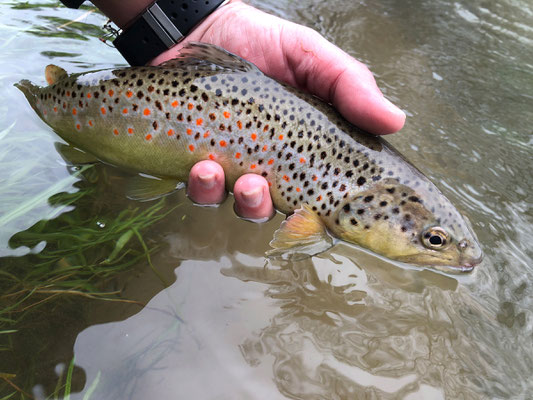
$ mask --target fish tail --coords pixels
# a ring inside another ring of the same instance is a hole
[[[22,80],[19,82],[14,84],[14,86],[21,90],[27,99],[29,103],[36,113],[40,116],[41,112],[37,106],[37,102],[40,92],[40,88],[32,83],[28,80]]]

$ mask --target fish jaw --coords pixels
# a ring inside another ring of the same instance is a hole
[[[380,255],[400,262],[442,270],[453,273],[472,271],[482,260],[482,251],[467,219],[462,217],[435,188],[430,192],[417,188],[413,188],[387,180],[384,184],[375,186],[363,192],[356,193],[337,209],[328,227],[333,234],[343,240],[362,246]],[[434,232],[442,232],[445,236],[441,246],[434,246],[430,243],[427,234],[434,235]],[[447,223],[442,214],[453,216],[453,223]],[[432,205],[439,201],[444,212]],[[437,198],[432,199],[430,195]]]

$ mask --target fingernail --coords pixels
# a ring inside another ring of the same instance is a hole
[[[215,184],[216,183],[215,174],[205,174],[203,175],[198,175],[198,181],[204,188],[208,189],[212,188]]]
[[[263,188],[262,186],[255,189],[248,191],[246,191],[242,192],[242,199],[245,204],[249,207],[253,208],[258,207],[261,205],[263,198]]]
[[[383,97],[384,100],[386,105],[390,112],[394,113],[394,114],[403,116],[405,118],[406,116],[404,112],[390,101],[387,98]]]

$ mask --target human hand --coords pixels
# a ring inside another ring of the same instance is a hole
[[[384,97],[378,87],[372,74],[367,67],[328,41],[315,31],[311,29],[263,12],[238,0],[232,0],[230,3],[218,9],[207,18],[179,44],[152,60],[151,64],[157,65],[169,59],[176,57],[182,47],[193,40],[217,45],[253,63],[268,76],[313,94],[334,105],[344,117],[355,125],[375,134],[386,134],[393,133],[401,129],[405,120],[405,114]]]
[[[405,114],[384,98],[368,68],[325,39],[313,30],[262,12],[238,0],[231,0],[228,4],[218,9],[207,18],[178,45],[156,57],[150,64],[156,65],[175,57],[181,48],[190,41],[199,41],[218,45],[252,62],[267,75],[318,96],[334,105],[344,117],[354,124],[374,134],[386,134],[398,131],[404,124]],[[252,211],[245,204],[247,199],[254,203],[252,193],[261,193],[261,188],[268,188],[266,180],[259,176],[248,174],[240,178],[234,189],[237,211],[243,217],[253,219],[267,218],[272,215],[270,194],[263,196],[259,207]],[[204,177],[211,174],[209,165],[217,163],[207,161],[191,173],[189,181],[189,197],[199,203],[213,203],[212,199],[223,199],[224,187],[223,172],[221,166],[214,183]],[[150,4],[153,0],[131,0],[125,8],[123,0],[92,0],[95,4],[120,26],[124,27],[138,14]]]
[[[235,208],[236,213],[244,218],[259,222],[269,219],[275,213],[269,191],[269,187],[267,182],[262,176],[254,174],[245,174],[238,179],[234,186]],[[189,197],[195,202],[199,204],[210,205],[221,203],[225,197],[225,181],[224,170],[218,163],[209,160],[205,160],[195,164],[191,170],[189,176],[187,192]]]

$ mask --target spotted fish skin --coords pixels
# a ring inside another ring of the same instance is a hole
[[[318,216],[333,235],[364,246],[388,257],[419,264],[450,265],[472,265],[482,255],[471,229],[456,209],[425,176],[401,157],[386,141],[363,132],[346,121],[328,104],[268,78],[253,65],[214,46],[194,44],[184,50],[180,57],[157,67],[136,67],[60,76],[57,82],[41,89],[25,80],[18,84],[39,116],[68,142],[108,163],[139,172],[185,181],[192,166],[198,161],[210,159],[220,163],[225,170],[228,188],[232,188],[237,178],[246,173],[256,173],[267,178],[275,207],[288,215],[305,204]],[[453,255],[422,246],[421,234],[431,226],[444,227],[449,241],[455,241]],[[382,241],[402,241],[400,246]]]

